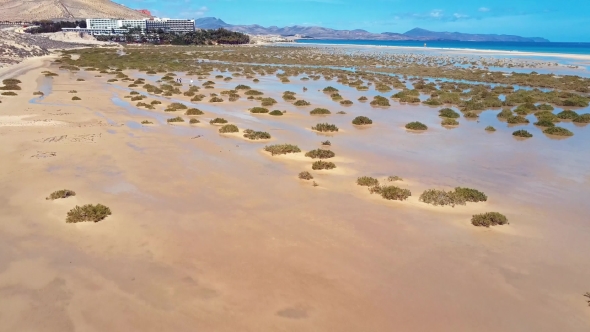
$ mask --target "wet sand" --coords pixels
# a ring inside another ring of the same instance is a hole
[[[188,104],[189,97],[147,97],[164,102],[153,110],[137,109],[124,96],[130,91],[123,82],[105,83],[109,77],[95,78],[96,72],[71,73],[50,67],[61,76],[47,79],[40,73],[50,65],[18,71],[22,89],[17,97],[2,97],[2,116],[23,117],[21,126],[0,126],[0,164],[0,330],[25,331],[434,331],[587,331],[590,327],[590,311],[582,295],[590,289],[588,206],[585,199],[590,196],[587,144],[590,128],[561,123],[576,134],[567,140],[554,140],[528,125],[535,138],[517,142],[510,134],[513,130],[495,118],[496,111],[485,111],[478,121],[459,120],[460,126],[451,130],[441,127],[436,107],[394,104],[384,109],[357,102],[358,97],[378,95],[375,91],[360,92],[333,82],[318,81],[279,83],[274,75],[265,76],[253,87],[280,102],[270,109],[288,110],[282,117],[247,112],[260,102],[244,100],[214,104],[204,102],[193,105],[205,112],[199,125],[190,125],[183,111],[164,113],[165,106],[177,100]],[[272,156],[262,150],[266,142],[248,142],[232,135],[220,135],[208,120],[222,116],[240,128],[269,131],[273,143],[296,143],[304,152],[291,156]],[[418,202],[418,196],[426,188],[450,189],[456,186],[474,187],[487,193],[489,202],[451,208],[435,207]],[[405,180],[394,184],[411,190],[413,195],[407,202],[386,201],[355,184],[357,176],[401,176]],[[312,160],[302,156],[328,138],[338,167],[332,171],[312,172],[319,188],[297,178],[298,172],[311,169]],[[65,224],[65,215],[72,206],[98,202],[109,206],[114,214],[99,223]],[[483,230],[470,225],[471,214],[498,210],[508,217],[511,225]],[[344,98],[356,102],[352,107],[343,107],[318,90],[328,85],[336,86]],[[288,89],[313,105],[297,108],[279,98]],[[327,121],[343,129],[330,135],[311,132],[311,125]],[[76,197],[46,202],[48,193],[65,188],[76,191]],[[418,120],[430,126],[427,132],[416,134],[402,129],[405,123]],[[229,83],[215,78],[216,88],[202,93],[221,91],[249,81],[236,78]],[[356,115],[366,115],[375,121],[369,128],[355,128],[350,122]],[[310,109],[324,106],[334,113],[326,117],[309,116]],[[61,126],[34,126],[30,121],[60,121]],[[188,122],[169,126],[166,119],[181,115]],[[490,134],[483,130],[490,123],[498,130]],[[40,89],[46,96],[33,99],[32,93]],[[72,88],[82,100],[72,102]],[[151,120],[155,125],[141,126],[142,120]]]

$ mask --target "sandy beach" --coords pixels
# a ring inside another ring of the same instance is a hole
[[[589,127],[565,121],[559,124],[576,134],[565,140],[552,139],[530,124],[534,138],[519,142],[510,134],[515,130],[495,117],[501,108],[483,111],[476,120],[459,119],[460,125],[452,129],[441,127],[438,107],[397,103],[383,109],[357,101],[362,96],[393,95],[374,90],[362,91],[334,80],[300,80],[311,75],[301,72],[284,84],[276,74],[254,75],[258,84],[221,66],[207,75],[175,72],[183,81],[180,91],[186,92],[191,78],[207,97],[196,103],[187,95],[159,96],[128,84],[140,77],[157,86],[165,72],[154,75],[127,68],[119,72],[133,80],[110,81],[116,74],[60,69],[55,53],[0,70],[0,79],[15,78],[22,82],[16,96],[0,96],[0,299],[0,331],[407,331],[589,331],[590,310],[582,294],[590,290],[590,244],[588,151]],[[485,191],[489,201],[453,207],[432,206],[419,201],[420,193],[429,188],[451,190],[459,185]],[[407,201],[388,201],[356,184],[357,178],[365,175],[384,180],[393,174],[404,179],[393,183],[412,192]],[[242,90],[238,102],[228,102],[222,91],[231,89],[243,83],[278,101],[269,110],[284,110],[282,117],[248,112],[261,101],[247,99]],[[99,222],[65,224],[66,213],[75,206],[92,203],[109,205],[112,215]],[[328,139],[336,169],[315,171],[306,153]],[[488,228],[471,226],[471,215],[498,210],[507,216],[511,224]],[[271,156],[263,147],[281,143],[298,144],[302,152]],[[238,127],[241,134],[221,134],[209,121],[220,116]],[[354,101],[354,106],[344,107],[321,91],[328,85],[336,87],[344,98]],[[165,112],[175,101],[203,111],[204,115],[186,116],[183,111]],[[241,137],[244,129],[269,132],[272,140],[251,141]],[[299,108],[281,98],[287,89],[312,105]],[[138,90],[145,102],[159,101],[152,110],[136,106],[129,92]],[[338,133],[316,133],[310,128],[323,121],[342,128]],[[51,201],[44,198],[58,189],[73,189],[77,196]],[[406,132],[404,124],[418,120],[429,126],[425,133]],[[370,127],[353,126],[350,121],[361,114],[375,121]],[[316,106],[330,109],[333,113],[324,117],[309,115]],[[318,185],[296,178],[300,171],[310,171]],[[209,102],[211,92],[225,99],[220,103]],[[171,125],[167,119],[180,116],[186,122]],[[589,107],[576,107],[578,114],[589,113]],[[483,131],[488,124],[496,127],[494,134]],[[215,83],[212,89],[202,87],[208,79]],[[197,118],[201,123],[191,125],[188,118]]]

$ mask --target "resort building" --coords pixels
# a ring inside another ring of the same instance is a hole
[[[166,32],[195,32],[195,21],[193,20],[183,19],[155,18],[153,19],[146,19],[146,29],[149,31],[157,30],[161,29]]]
[[[94,29],[101,30],[112,29],[116,29],[120,27],[119,22],[120,21],[116,19],[100,18],[93,18],[91,19],[86,19],[87,27],[87,29]]]
[[[62,28],[62,31],[86,33],[93,35],[119,35],[127,33],[130,28],[139,28],[142,32],[162,30],[166,32],[183,33],[196,31],[194,20],[182,19],[157,18],[145,19],[124,19],[92,18],[87,20],[86,18],[87,28]]]

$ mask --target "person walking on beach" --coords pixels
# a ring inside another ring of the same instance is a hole
[[[193,85],[193,81],[191,78],[189,86],[192,86]]]

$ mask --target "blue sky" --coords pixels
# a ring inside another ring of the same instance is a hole
[[[259,24],[264,26],[309,25],[317,25],[337,29],[363,29],[373,32],[404,32],[416,27],[437,31],[454,31],[472,33],[485,33],[514,34],[529,37],[544,37],[554,41],[577,41],[590,42],[590,0],[463,0],[459,1],[431,0],[163,0],[114,0],[135,9],[150,9],[155,16],[181,18],[218,17],[230,24]]]

